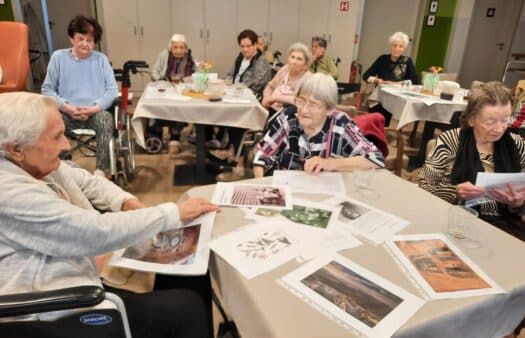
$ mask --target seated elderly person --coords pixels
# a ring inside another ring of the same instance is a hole
[[[311,45],[313,60],[308,69],[313,73],[319,72],[330,75],[336,80],[338,76],[338,72],[337,67],[333,59],[329,56],[325,54],[327,46],[327,40],[321,37],[313,37]]]
[[[266,86],[264,90],[262,104],[269,109],[271,115],[281,110],[284,105],[289,105],[294,104],[295,95],[304,80],[308,78],[311,74],[308,70],[308,66],[312,58],[312,54],[307,46],[299,42],[291,45],[288,50],[288,59],[287,64],[280,69],[275,76]]]
[[[306,79],[299,89],[295,99],[295,106],[290,106],[282,111],[271,124],[267,133],[258,145],[254,160],[254,177],[260,177],[275,169],[303,170],[310,174],[316,174],[322,171],[350,171],[356,168],[380,168],[384,166],[384,160],[383,155],[376,146],[365,138],[353,120],[344,113],[335,110],[337,99],[337,84],[332,77],[321,73],[317,73]]]
[[[80,168],[74,168],[59,160],[59,154],[70,148],[64,133],[64,125],[54,98],[31,93],[16,92],[0,94],[0,184],[2,191],[0,206],[0,291],[1,295],[51,290],[84,285],[102,285],[92,257],[108,252],[150,240],[159,232],[183,227],[183,221],[188,221],[204,213],[217,210],[216,206],[202,199],[190,199],[178,204],[166,203],[147,208],[131,194],[125,192],[105,178],[93,175]],[[124,301],[134,337],[213,337],[207,306],[196,292],[184,289],[167,289],[141,294],[136,294],[115,289]]]
[[[408,35],[402,32],[397,32],[389,37],[390,49],[390,54],[384,54],[378,57],[370,67],[363,75],[363,80],[377,85],[382,84],[394,83],[410,79],[413,84],[418,84],[419,80],[413,62],[411,58],[403,55],[409,43]],[[372,110],[381,113],[385,116],[385,126],[389,125],[392,115],[380,105],[375,105]]]
[[[47,70],[46,77],[42,86],[42,94],[56,98],[63,119],[67,130],[88,128],[96,130],[96,142],[97,146],[95,174],[103,176],[110,167],[109,147],[108,145],[113,133],[114,126],[112,115],[107,111],[118,96],[118,89],[112,68],[106,56],[99,52],[94,50],[95,44],[100,41],[102,34],[102,28],[95,19],[82,16],[78,16],[70,21],[68,28],[68,34],[73,48],[57,50],[52,55]]]
[[[453,204],[463,204],[467,200],[482,196],[487,197],[487,201],[475,207],[479,211],[480,218],[525,241],[525,226],[520,216],[525,210],[525,189],[519,189],[510,185],[505,188],[485,189],[476,185],[477,172],[521,172],[525,167],[525,143],[519,136],[509,133],[507,128],[511,112],[511,101],[508,93],[500,82],[488,82],[472,89],[466,110],[461,117],[461,128],[446,131],[439,136],[435,147],[427,159],[419,174],[419,186],[437,196]]]
[[[172,82],[177,84],[183,80],[183,78],[191,76],[195,69],[195,63],[191,53],[191,49],[188,48],[185,36],[181,34],[174,34],[171,38],[167,49],[160,52],[154,65],[151,72],[151,77],[152,81],[158,81],[163,80]],[[180,132],[187,124],[182,122],[170,121],[150,121],[147,131],[150,136],[154,136],[162,140],[162,126],[170,127],[170,140],[178,140],[180,137]]]

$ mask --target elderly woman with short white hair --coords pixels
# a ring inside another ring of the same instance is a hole
[[[331,76],[321,73],[317,73],[312,75],[302,83],[294,99],[295,106],[290,106],[286,108],[275,118],[261,142],[257,146],[257,150],[254,160],[254,177],[261,177],[275,170],[281,169],[292,170],[303,170],[310,174],[316,174],[322,171],[351,171],[357,168],[380,168],[384,166],[384,160],[383,155],[374,144],[367,140],[352,119],[346,113],[335,110],[337,102],[337,84]]]
[[[304,44],[298,42],[291,45],[288,50],[288,61],[286,65],[279,70],[275,76],[266,86],[263,92],[263,97],[262,104],[267,108],[274,109],[269,113],[271,114],[282,109],[284,105],[294,104],[294,98],[301,84],[312,74],[308,71],[308,67],[312,59],[312,55],[310,49]]]
[[[159,54],[151,72],[151,79],[154,81],[164,80],[171,81],[177,78],[181,79],[190,75],[194,72],[195,64],[191,54],[191,49],[188,49],[187,42],[185,36],[181,34],[173,34],[168,45],[168,49],[164,50]]]
[[[363,75],[363,80],[377,85],[382,84],[394,83],[406,80],[411,80],[412,84],[418,84],[419,80],[413,62],[411,58],[403,55],[409,43],[409,39],[408,35],[402,32],[396,32],[389,37],[390,50],[390,54],[384,54],[378,57],[370,67]],[[385,125],[389,125],[392,115],[378,104],[373,110],[379,112],[385,116]]]

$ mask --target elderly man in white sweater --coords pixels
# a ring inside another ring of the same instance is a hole
[[[98,255],[151,239],[158,232],[181,227],[183,223],[207,212],[215,211],[218,207],[203,199],[190,199],[178,204],[165,203],[152,207],[146,207],[134,196],[125,192],[105,178],[92,175],[83,169],[71,167],[59,160],[59,154],[69,149],[69,144],[64,135],[64,124],[58,111],[55,99],[36,94],[19,92],[0,94],[0,186],[2,191],[0,201],[0,294],[9,294],[49,290],[81,285],[101,285],[92,256]],[[163,290],[140,295],[142,297],[155,297],[159,302],[144,299],[138,322],[145,322],[144,317],[164,312],[172,317],[172,332],[178,331],[183,337],[206,337],[212,334],[204,331],[208,326],[199,321],[205,317],[205,305],[200,303],[199,297],[182,293],[178,290]],[[146,337],[154,333],[141,324],[140,328]],[[132,331],[134,331],[133,310],[128,309]],[[183,310],[177,307],[178,300],[185,305]],[[154,324],[156,319],[152,316],[147,320]],[[113,212],[101,213],[95,209]]]

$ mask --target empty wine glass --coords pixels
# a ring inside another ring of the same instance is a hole
[[[447,234],[460,245],[470,249],[479,248],[481,244],[476,233],[475,228],[479,214],[475,209],[460,205],[452,205],[449,210],[449,219],[447,227]]]

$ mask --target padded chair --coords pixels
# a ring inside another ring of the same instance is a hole
[[[0,21],[0,44],[2,52],[0,54],[0,66],[2,69],[2,79],[0,83],[0,93],[6,92],[21,91],[25,90],[30,66],[28,46],[29,44],[28,25],[22,23],[6,21]]]
[[[53,337],[98,338],[131,337],[131,334],[124,304],[118,296],[104,291],[100,286],[80,286],[56,290],[19,294],[4,295],[0,296],[0,323],[0,337],[27,338],[38,337],[42,338]],[[7,321],[7,317],[37,314],[53,311],[68,310],[78,310],[52,321],[36,320],[17,320]],[[93,307],[105,300],[109,300],[116,308],[103,309],[99,308],[95,309]]]

